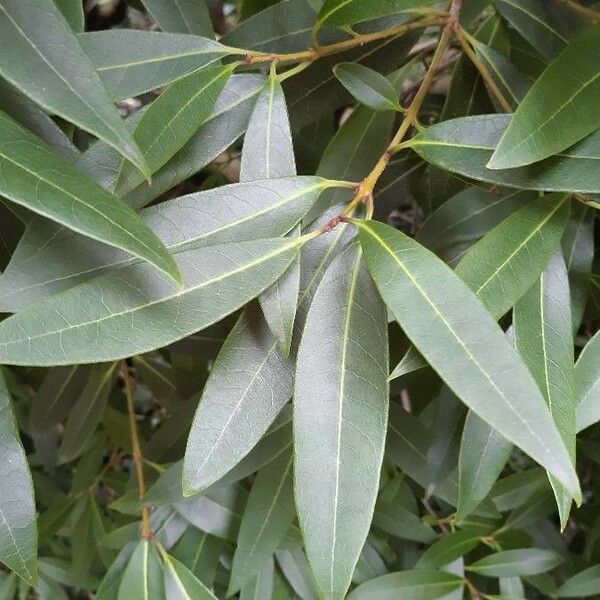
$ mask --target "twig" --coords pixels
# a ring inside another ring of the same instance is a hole
[[[120,366],[120,371],[123,378],[127,403],[129,424],[132,449],[132,455],[136,474],[138,489],[138,497],[141,502],[145,495],[144,462],[141,450],[135,417],[131,380],[128,367],[126,361],[121,361]],[[141,510],[141,517],[142,523],[141,536],[145,539],[150,539],[152,535],[150,527],[149,514],[149,507],[143,506]]]

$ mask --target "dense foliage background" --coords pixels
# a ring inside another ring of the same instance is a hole
[[[0,598],[147,600],[238,598],[242,600],[379,600],[600,598],[600,339],[595,217],[600,201],[600,5],[588,0],[284,0],[0,0],[0,364]]]

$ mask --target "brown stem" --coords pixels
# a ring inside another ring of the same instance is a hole
[[[586,7],[581,5],[574,0],[555,0],[558,2],[566,6],[570,9],[580,14],[585,17],[589,18],[596,23],[600,23],[600,12],[591,8]]]
[[[307,49],[303,51],[291,53],[266,53],[249,51],[246,55],[245,64],[253,64],[277,61],[282,62],[312,62],[322,57],[334,54],[375,41],[402,35],[416,29],[445,24],[446,18],[439,15],[405,23],[386,29],[366,34],[361,34],[346,40],[339,42]]]
[[[120,371],[123,378],[127,403],[132,453],[136,475],[138,488],[138,497],[140,501],[143,500],[145,493],[145,485],[143,460],[143,456],[141,450],[135,417],[132,386],[128,368],[126,361],[121,361],[120,366]],[[152,536],[149,519],[149,508],[144,505],[141,510],[141,517],[142,523],[141,536],[145,539],[150,539]]]
[[[464,53],[475,67],[486,84],[495,97],[502,108],[505,112],[510,113],[512,112],[512,108],[510,104],[506,99],[489,72],[465,38],[464,32],[460,27],[455,31],[456,37]]]

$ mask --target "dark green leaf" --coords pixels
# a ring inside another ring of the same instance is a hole
[[[576,598],[593,596],[597,594],[600,584],[600,565],[596,565],[587,569],[568,579],[558,590],[558,596],[562,598],[569,598],[576,597]]]
[[[586,428],[600,420],[600,399],[598,383],[600,382],[600,334],[597,333],[588,341],[578,359],[575,368],[575,396],[577,404],[576,427],[578,432]]]
[[[563,561],[562,557],[554,552],[549,550],[534,548],[529,549],[509,550],[489,555],[467,566],[465,570],[489,577],[515,577],[539,574],[551,570]]]
[[[340,63],[333,69],[336,76],[344,86],[358,101],[375,110],[380,111],[384,111],[388,110],[397,111],[401,110],[395,90],[389,81],[381,74],[363,65],[352,63]]]
[[[216,596],[182,563],[171,556],[164,555],[164,577],[165,595],[168,600],[217,600]]]
[[[209,38],[213,36],[212,24],[205,0],[142,0],[147,9],[152,15],[163,31],[169,32],[193,34]]]
[[[125,569],[118,590],[117,600],[166,600],[162,578],[163,569],[154,543],[147,540],[140,540]]]

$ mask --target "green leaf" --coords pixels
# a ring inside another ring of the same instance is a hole
[[[178,560],[187,566],[201,582],[208,587],[212,588],[222,552],[223,552],[226,542],[208,534],[200,531],[194,527],[190,526],[176,544],[171,550],[171,555]]]
[[[533,575],[550,571],[565,560],[554,551],[536,548],[527,548],[529,549],[508,550],[489,555],[465,567],[467,571],[488,577],[516,577]]]
[[[139,215],[141,222],[155,233],[171,253],[176,254],[186,250],[224,243],[262,238],[267,235],[282,236],[299,222],[329,183],[318,177],[295,177],[242,184],[233,184],[177,198],[143,210]],[[0,311],[15,312],[34,302],[112,269],[122,268],[137,262],[126,254],[93,242],[66,229],[60,230],[52,223],[39,220],[29,228],[9,267],[0,278]]]
[[[232,66],[218,66],[200,69],[175,82],[152,103],[139,120],[133,135],[151,172],[155,172],[167,163],[190,139],[208,116],[233,70]],[[143,182],[143,178],[140,173],[123,163],[116,185],[116,190],[119,196],[123,196]]]
[[[600,380],[600,334],[596,333],[587,343],[580,355],[575,366],[575,396],[577,405],[576,422],[577,433],[600,420],[600,396],[598,384]]]
[[[232,330],[218,355],[206,385],[189,434],[184,462],[184,493],[189,495],[213,484],[238,463],[258,442],[290,397],[293,383],[292,372],[292,363],[281,355],[278,344],[271,334],[258,308],[254,305],[246,309]]]
[[[260,293],[284,272],[297,255],[304,240],[274,239],[235,243],[178,253],[177,261],[185,280],[185,287],[178,291],[166,277],[156,277],[146,265],[133,265],[78,286],[36,304],[0,323],[0,361],[6,364],[26,364],[47,365],[111,361],[160,348],[205,328],[238,309]]]
[[[119,587],[117,600],[166,600],[162,579],[163,569],[154,543],[147,540],[140,540],[125,569]]]
[[[240,171],[240,181],[245,181],[292,176],[296,174],[296,168],[292,138],[284,94],[275,72],[272,72],[264,89],[259,96],[251,117],[244,141]],[[282,352],[286,357],[290,351],[300,283],[299,264],[297,260],[285,274],[260,296],[259,300],[265,317],[274,336],[279,340]],[[299,226],[289,235],[297,237],[300,233]]]
[[[576,575],[570,578],[559,588],[557,593],[560,598],[569,598],[576,597],[576,598],[593,596],[597,594],[600,584],[600,565],[595,565],[582,571]]]
[[[292,466],[293,455],[290,448],[258,472],[243,515],[237,542],[237,548],[234,554],[228,591],[228,595],[232,595],[256,577],[260,575],[260,571],[275,551],[284,537],[294,517]]]
[[[400,2],[396,0],[363,0],[357,3],[350,0],[325,0],[320,10],[315,26],[315,30],[326,24],[332,24],[339,27],[349,25],[353,25],[360,22],[400,13],[410,13],[415,10],[433,4],[435,0],[404,0]]]
[[[148,170],[139,150],[110,100],[98,76],[67,22],[52,0],[41,0],[34,5],[16,0],[4,0],[0,6],[0,74],[45,109],[66,119],[110,144],[147,176]]]
[[[163,31],[176,33],[193,34],[209,38],[214,37],[212,24],[205,0],[142,0],[144,5],[156,21]]]
[[[600,25],[588,31],[568,46],[548,67],[536,81],[514,114],[488,164],[490,169],[509,169],[531,164],[559,153],[600,128],[600,116],[597,109],[597,100],[600,95],[600,59],[597,51],[600,41]]]
[[[0,193],[8,199],[79,233],[120,249],[149,262],[177,281],[180,280],[177,265],[151,230],[141,222],[133,210],[103,189],[56,154],[41,141],[0,112]]]
[[[12,411],[11,402],[2,369],[0,366],[0,449],[3,459],[0,475],[4,483],[0,497],[0,561],[10,568],[27,584],[35,586],[38,580],[37,567],[37,538],[36,511],[33,486],[26,455],[20,440],[18,428]]]
[[[419,569],[388,574],[372,580],[358,587],[348,596],[348,600],[395,600],[399,598],[403,600],[435,600],[461,588],[463,584],[463,578],[443,571]]]
[[[564,6],[559,2],[543,0],[493,0],[494,5],[499,12],[533,47],[547,58],[551,59],[558,55],[569,42],[573,38],[581,31],[586,22],[575,13]]]
[[[386,225],[369,222],[356,221],[369,270],[384,300],[407,335],[425,358],[460,399],[508,439],[520,447],[559,479],[575,497],[581,494],[574,468],[535,382],[494,320],[473,294],[443,262],[405,235]]]
[[[228,55],[243,53],[205,37],[181,34],[117,29],[81,34],[78,39],[89,57],[108,92],[114,100],[126,99],[168,84],[198,69],[209,65]]]
[[[461,557],[467,554],[477,547],[480,542],[481,533],[465,529],[466,530],[456,531],[442,537],[425,550],[417,562],[415,568],[420,569],[431,569],[440,568],[451,563]]]
[[[295,461],[295,493],[297,510],[309,560],[322,596],[332,599],[344,597],[368,532],[376,498],[385,439],[388,395],[387,381],[387,324],[386,311],[364,267],[360,248],[354,243],[333,261],[320,283],[309,310],[297,358],[294,405]]]
[[[574,146],[554,156],[529,166],[503,170],[490,169],[486,166],[510,120],[510,115],[484,115],[451,120],[430,127],[411,140],[409,144],[423,159],[443,169],[474,179],[513,188],[547,191],[579,192],[585,194],[600,192],[600,177],[595,166],[600,156],[600,133],[594,133]]]
[[[59,452],[61,457],[65,461],[70,461],[82,453],[85,449],[96,429],[102,419],[112,385],[116,363],[95,366],[85,387],[69,414]]]
[[[569,196],[562,194],[555,194],[535,199],[513,213],[469,249],[455,270],[456,275],[469,287],[496,320],[505,314],[527,291],[533,284],[544,268],[559,245],[569,216]]]
[[[459,458],[459,490],[457,511],[455,517],[457,521],[461,521],[475,510],[487,495],[493,486],[509,458],[513,445],[487,423],[478,417],[473,411],[469,411],[463,432]]]
[[[83,32],[85,24],[85,18],[83,4],[78,0],[54,0],[54,2],[64,16],[72,30],[77,33]]]
[[[164,562],[164,577],[165,595],[168,600],[217,600],[216,596],[191,572],[189,568],[170,555],[163,554]]]
[[[243,586],[240,592],[240,600],[255,600],[258,598],[273,598],[274,577],[275,577],[274,563],[273,558],[269,558],[257,575],[251,582]]]
[[[576,405],[574,394],[574,360],[571,309],[568,274],[562,253],[559,249],[554,255],[536,283],[515,306],[513,313],[513,323],[517,349],[534,377],[547,403],[556,426],[575,465]],[[550,480],[557,500],[561,521],[561,530],[566,527],[571,506],[572,498],[552,476]]]
[[[333,69],[336,76],[342,84],[358,101],[375,110],[380,111],[400,111],[401,109],[396,92],[390,82],[381,74],[363,65],[352,63],[340,63]]]

